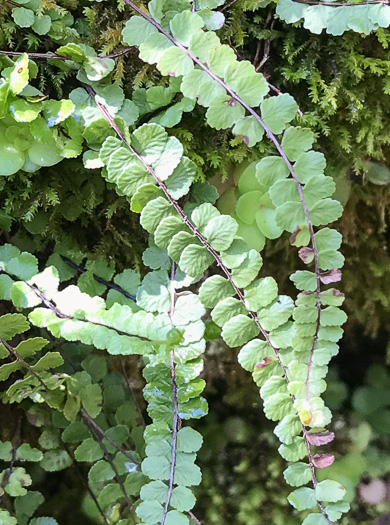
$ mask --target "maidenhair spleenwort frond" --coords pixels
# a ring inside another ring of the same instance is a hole
[[[260,322],[257,313],[249,308],[245,292],[238,287],[233,270],[233,272],[224,264],[223,259],[217,252],[213,246],[205,237],[198,228],[189,218],[170,193],[167,187],[158,176],[158,171],[145,161],[145,157],[152,155],[153,145],[148,152],[148,144],[145,140],[146,136],[153,142],[153,135],[157,142],[160,137],[162,142],[168,140],[163,134],[159,136],[160,131],[157,126],[145,125],[134,133],[135,140],[132,139],[132,144],[139,144],[145,155],[141,155],[139,151],[132,146],[115,123],[113,118],[109,113],[105,107],[97,102],[97,105],[106,116],[111,125],[124,144],[139,162],[137,164],[132,161],[130,156],[126,156],[125,150],[120,153],[118,152],[119,144],[113,139],[108,139],[101,150],[101,157],[109,169],[106,176],[109,181],[117,183],[121,190],[129,196],[133,195],[132,203],[142,199],[137,193],[144,187],[134,183],[138,179],[145,187],[145,191],[149,191],[149,196],[144,195],[143,204],[144,208],[141,217],[141,223],[147,229],[155,234],[154,237],[156,244],[168,248],[168,252],[173,258],[174,248],[171,246],[175,239],[175,235],[169,239],[160,244],[159,239],[164,237],[163,231],[164,221],[170,222],[171,234],[177,233],[178,238],[182,234],[182,247],[184,247],[184,252],[177,255],[180,268],[191,275],[196,275],[198,271],[203,271],[210,264],[211,260],[206,260],[193,270],[184,265],[189,263],[186,258],[184,263],[183,258],[186,249],[190,248],[198,250],[200,246],[191,245],[192,240],[183,238],[186,235],[175,221],[175,216],[172,217],[170,211],[164,207],[163,201],[159,196],[154,201],[155,191],[152,186],[147,188],[148,184],[147,179],[142,179],[143,175],[139,167],[143,166],[145,173],[149,173],[153,178],[168,201],[179,215],[181,219],[198,240],[203,247],[210,253],[217,264],[225,274],[227,278],[227,282],[231,285],[233,294],[229,290],[221,294],[218,290],[218,286],[215,286],[211,293],[220,293],[218,299],[228,299],[229,296],[236,294],[248,316],[254,323],[263,335],[274,354],[282,370],[287,383],[291,385],[288,368],[282,361],[279,350],[272,342],[270,335],[264,328]],[[232,231],[232,223],[227,217],[219,216],[219,212],[210,205],[203,205],[203,209],[200,213],[200,206],[198,218],[203,224],[209,220],[221,218],[221,230],[225,225],[228,232],[231,236],[230,243],[233,241],[234,232],[238,229],[233,227],[233,234]],[[310,471],[315,487],[320,486],[317,482],[314,469],[316,464],[320,466],[320,458],[324,461],[323,466],[325,466],[325,457],[322,458],[313,456],[310,449],[310,443],[317,443],[315,435],[308,433],[305,427],[303,427],[304,437],[303,439],[309,458]],[[250,326],[246,325],[245,328],[249,333],[244,336],[244,340],[239,339],[229,340],[229,336],[224,326],[225,333],[223,332],[225,339],[231,346],[236,346],[250,339],[257,334],[250,331]],[[159,167],[164,178],[166,178],[168,185],[170,181],[169,176],[165,171],[170,169],[167,165],[162,163],[160,158],[156,163]],[[259,370],[266,369],[268,365],[272,362],[272,358],[268,358],[264,356],[264,363],[259,362],[254,364]],[[310,369],[311,363],[309,363],[306,374],[305,381],[301,382],[305,388],[305,397],[308,397],[307,376],[310,382]],[[244,285],[250,284],[257,273],[259,266],[255,267],[254,273],[250,279],[242,281]],[[319,502],[320,508],[327,523],[331,522],[323,505]],[[315,308],[316,315],[315,332],[317,334],[319,330],[318,313],[317,308]],[[201,300],[202,298],[202,289],[206,290],[209,283],[214,278],[210,278],[204,285],[201,290]],[[309,357],[312,356],[315,343],[310,339],[312,341],[310,346]],[[295,497],[299,497],[299,491],[296,495],[294,492],[290,499],[293,503]],[[215,306],[216,302],[213,304],[208,304],[208,300],[203,297],[203,301],[208,306]],[[215,244],[222,250],[221,243],[215,238]],[[307,417],[305,412],[301,410],[300,417],[306,419]],[[292,392],[292,398],[295,404],[297,402],[296,395]],[[87,88],[92,97],[94,95],[92,88]],[[171,138],[171,153],[173,150],[173,142],[176,140]],[[241,321],[244,316],[240,313],[237,317]],[[225,240],[225,247],[229,249],[229,242]],[[325,279],[324,274],[319,274],[318,278]],[[309,417],[313,417],[313,411],[309,411]],[[232,315],[228,316],[228,322],[232,320]],[[192,207],[191,209],[193,216],[196,211]],[[180,160],[180,154],[176,161],[177,165]],[[164,152],[161,147],[162,152],[161,157],[164,158]],[[295,506],[301,507],[300,503],[294,504]],[[226,288],[225,284],[221,282],[221,286]],[[236,312],[233,309],[233,314],[239,311],[236,307]],[[207,291],[205,291],[203,296],[207,296]],[[287,455],[286,459],[293,459]],[[223,322],[223,325],[227,325],[229,323]],[[313,515],[318,519],[319,515]],[[202,254],[198,251],[197,256]],[[164,219],[159,223],[160,218]],[[320,426],[317,419],[317,426]],[[233,307],[230,303],[229,308]],[[226,223],[222,226],[224,220]],[[289,314],[285,320],[288,320]],[[306,477],[304,483],[307,483]],[[204,216],[201,217],[203,211]],[[339,494],[343,494],[342,490]],[[172,249],[170,253],[170,246]],[[311,409],[311,402],[309,406]]]
[[[51,390],[58,388],[60,382],[49,375],[37,377],[32,366],[24,362],[41,388],[32,383],[34,390],[26,390],[26,385],[31,383],[31,378],[26,377],[21,384],[14,384],[4,393],[3,402],[14,402],[22,395],[26,396],[38,391],[51,407],[64,412],[65,417],[73,422],[78,415],[85,423],[93,439],[97,442],[117,484],[119,493],[113,492],[113,498],[124,498],[130,516],[137,522],[136,514],[146,523],[161,521],[166,524],[189,523],[188,515],[196,502],[190,487],[199,484],[201,479],[200,469],[195,465],[196,452],[202,445],[202,435],[188,427],[181,428],[182,421],[201,417],[207,413],[207,402],[200,396],[205,384],[198,376],[202,369],[200,356],[206,346],[203,339],[204,325],[201,318],[206,312],[198,297],[189,293],[182,296],[175,289],[182,287],[180,280],[184,277],[177,271],[165,272],[167,284],[167,313],[155,315],[136,306],[134,302],[122,305],[116,302],[108,310],[103,299],[82,294],[75,285],[58,291],[59,279],[55,267],[49,267],[39,274],[36,258],[8,244],[0,248],[0,285],[2,298],[11,299],[17,307],[33,308],[28,317],[37,326],[47,328],[57,340],[80,341],[117,355],[142,354],[146,362],[144,373],[147,383],[144,393],[152,423],[145,428],[146,456],[142,462],[137,453],[130,453],[112,439],[114,428],[105,433],[95,419],[101,409],[97,405],[101,400],[100,385],[85,383],[86,379],[76,367],[74,377],[60,376],[61,382],[69,385],[68,392],[59,392],[54,405]],[[150,310],[156,310],[150,300],[155,293],[147,276],[136,291],[138,304],[148,304]],[[76,461],[91,461],[101,456],[88,438],[75,452]],[[102,466],[90,477],[98,482],[106,480],[107,468]],[[135,506],[129,496],[140,492],[143,502]],[[112,459],[111,454],[117,451],[127,458],[126,469],[118,456]],[[139,277],[130,271],[124,283],[139,281]],[[128,301],[126,291],[121,289],[120,294]],[[128,417],[123,411],[119,421]],[[123,436],[122,424],[118,434]],[[48,366],[56,365],[51,360]],[[49,378],[52,386],[46,385]],[[129,480],[134,474],[139,477]],[[48,353],[42,360],[50,358]],[[111,506],[116,500],[109,500]]]
[[[267,136],[275,146],[277,151],[287,167],[297,187],[300,202],[304,212],[311,242],[311,250],[310,254],[314,259],[314,269],[316,278],[317,312],[316,328],[309,358],[306,382],[306,399],[309,405],[309,410],[312,414],[309,390],[309,384],[313,355],[317,340],[320,327],[321,305],[321,278],[316,241],[313,225],[305,198],[301,181],[281,144],[266,123],[251,106],[240,97],[226,82],[189,50],[193,38],[196,39],[203,24],[200,18],[196,13],[186,14],[184,18],[176,15],[181,20],[174,25],[175,17],[170,25],[172,32],[183,36],[181,41],[187,43],[187,47],[180,42],[165,30],[152,18],[147,15],[130,0],[124,0],[138,13],[179,49],[185,52],[188,57],[224,89],[231,97],[231,101],[226,100],[224,104],[233,105],[235,101],[239,104],[252,116],[265,132]],[[264,79],[262,75],[254,73],[253,66],[248,62],[239,62],[230,55],[227,67],[237,67],[236,73],[243,64],[248,65],[247,72],[252,82],[254,82],[259,92],[258,98],[262,98],[262,88],[264,91]],[[244,84],[249,80],[242,78],[238,82],[243,92],[247,94],[247,88]],[[204,33],[211,36],[213,47],[217,42],[215,33]],[[221,70],[221,64],[216,64],[216,71]],[[251,143],[251,137],[244,136],[247,142]],[[222,127],[228,127],[228,123],[224,122]],[[273,124],[274,115],[269,119]],[[248,94],[248,98],[252,98],[252,94]],[[216,127],[220,127],[219,123]]]

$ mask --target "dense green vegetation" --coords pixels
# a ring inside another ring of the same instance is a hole
[[[0,475],[1,525],[107,524],[186,525],[227,523],[313,525],[370,523],[390,510],[386,497],[372,498],[366,488],[374,481],[377,495],[386,490],[390,425],[387,360],[389,293],[388,217],[389,67],[388,6],[381,3],[356,6],[307,5],[286,0],[272,2],[201,0],[154,0],[145,6],[127,1],[20,0],[0,3],[0,376],[1,386]]]

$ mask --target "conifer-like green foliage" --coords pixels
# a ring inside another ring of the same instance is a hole
[[[207,338],[204,319],[208,313],[227,346],[237,349],[238,360],[259,388],[266,417],[274,422],[280,455],[286,460],[285,481],[294,488],[287,500],[302,514],[302,525],[334,524],[349,508],[344,487],[332,478],[317,482],[316,471],[332,464],[334,455],[314,448],[330,444],[335,435],[326,430],[332,417],[322,398],[330,359],[336,355],[346,317],[341,308],[345,296],[333,285],[341,280],[341,235],[329,225],[341,217],[342,205],[332,198],[336,184],[325,172],[325,155],[313,149],[314,137],[312,130],[295,125],[298,106],[289,93],[271,95],[266,78],[248,61],[238,59],[233,49],[222,42],[216,32],[224,23],[224,14],[215,10],[222,2],[168,2],[152,0],[145,9],[125,0],[136,14],[125,22],[122,33],[123,43],[139,49],[139,58],[170,80],[150,88],[134,90],[131,100],[113,80],[115,61],[109,57],[98,57],[93,48],[69,36],[49,59],[60,69],[75,74],[78,85],[62,100],[48,99],[31,84],[38,66],[25,53],[15,59],[4,59],[0,92],[0,175],[11,176],[21,170],[32,172],[82,154],[85,170],[99,169],[106,183],[128,201],[148,236],[148,246],[141,257],[148,272],[143,275],[129,268],[116,275],[109,261],[91,261],[77,283],[67,283],[78,267],[59,253],[53,254],[41,272],[36,256],[8,244],[0,247],[0,299],[11,302],[18,312],[0,317],[0,357],[8,360],[0,368],[0,379],[4,381],[17,374],[1,395],[3,404],[25,403],[31,423],[41,431],[37,446],[8,442],[0,443],[0,457],[10,465],[0,475],[0,496],[6,495],[6,505],[0,515],[3,523],[57,523],[53,518],[32,518],[44,498],[40,492],[25,489],[33,482],[22,462],[37,462],[49,473],[83,463],[89,464],[87,489],[103,524],[188,525],[197,521],[192,512],[195,502],[193,488],[202,482],[195,455],[202,445],[202,436],[191,427],[191,420],[207,415],[207,402],[201,395],[205,385],[200,377]],[[251,163],[238,179],[238,192],[219,200],[215,186],[197,180],[197,166],[185,153],[185,144],[170,130],[197,105],[204,109],[206,125],[216,130],[229,130],[249,148],[265,141],[264,155]],[[277,281],[271,276],[260,276],[263,245],[282,236],[286,231],[306,269],[297,270],[289,277],[298,290],[296,299],[279,293]],[[143,391],[150,422],[146,425],[120,374],[109,370],[112,362],[142,355],[146,385]],[[277,13],[291,23],[305,16],[305,26],[314,31],[325,26],[335,35],[333,25],[319,24],[318,7],[280,0]],[[40,35],[50,34],[53,19],[29,2],[11,13],[18,27],[30,27]],[[350,5],[357,19],[371,20],[374,27],[385,24],[378,13],[375,21]],[[15,344],[11,340],[31,327],[46,337],[34,335]],[[349,17],[344,28],[360,30]],[[317,26],[308,20],[313,11]]]

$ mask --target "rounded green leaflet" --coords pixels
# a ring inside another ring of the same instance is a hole
[[[58,523],[54,518],[48,517],[41,517],[39,518],[34,518],[34,519],[30,521],[30,525],[58,525]]]
[[[141,185],[133,196],[131,200],[131,209],[133,212],[140,213],[147,203],[151,200],[159,196],[163,196],[162,192],[155,184],[151,183]]]
[[[290,126],[285,132],[282,140],[281,145],[284,151],[288,157],[290,161],[295,161],[300,154],[305,151],[309,150],[311,148],[315,138],[314,133],[310,129],[298,127]]]
[[[238,219],[236,219],[238,224],[237,236],[241,237],[245,242],[249,248],[257,251],[261,251],[264,247],[266,239],[264,235],[263,235],[255,224],[250,225],[246,224]]]
[[[311,206],[309,210],[312,223],[315,226],[325,225],[334,221],[338,219],[342,215],[343,209],[339,202],[329,198],[318,200],[313,206]]]
[[[196,175],[196,166],[191,160],[186,157],[182,157],[178,165],[173,172],[169,177],[166,183],[166,186],[171,196],[176,200],[183,196],[187,194]]]
[[[289,179],[284,179],[276,181],[270,188],[269,192],[272,202],[275,207],[278,207],[282,205],[287,202],[300,202],[300,198],[295,181],[291,178]]]
[[[286,164],[282,158],[274,156],[264,157],[261,161],[257,163],[256,170],[256,176],[263,190],[263,191],[267,191],[277,180],[287,178],[289,174],[289,170]]]
[[[310,513],[305,519],[302,524],[303,525],[328,525],[328,521],[322,514],[316,513]]]
[[[153,312],[155,311],[164,312],[168,311],[170,298],[168,289],[169,281],[166,272],[162,270],[148,273],[145,277],[137,292],[137,304],[146,310]],[[157,289],[159,293],[156,293]]]
[[[284,472],[284,477],[287,483],[292,486],[301,486],[307,484],[311,479],[311,473],[310,466],[307,464],[302,462],[298,462],[289,466]],[[291,444],[294,438],[300,431],[301,424],[296,416],[286,416],[285,419],[289,418],[293,418],[297,422],[298,428],[298,432],[294,433],[287,433],[290,427],[286,427],[286,429],[282,431],[284,437],[288,436],[288,440],[283,439],[284,444]],[[293,422],[289,420],[288,422],[292,427]],[[280,430],[282,422],[278,424]],[[276,433],[279,437],[280,432]]]
[[[89,150],[88,150],[83,153],[83,164],[86,169],[96,169],[103,168],[104,164],[101,160],[97,151]]]
[[[301,423],[297,416],[295,415],[288,415],[283,418],[274,429],[274,432],[282,443],[288,444],[292,443],[293,438],[300,434],[301,430],[302,430]],[[284,472],[284,476],[287,483],[294,486],[298,486],[303,485],[310,481],[311,475],[310,467],[307,465],[309,476],[307,480],[305,477],[302,483],[300,479],[297,484],[293,474],[295,473],[290,471],[290,467]],[[292,464],[291,468],[295,466]]]
[[[103,163],[106,165],[108,164],[112,156],[122,145],[121,141],[115,137],[108,137],[104,142],[100,150],[99,155]],[[131,158],[130,153],[125,151],[125,158],[129,159]]]
[[[167,128],[171,128],[178,124],[181,120],[184,112],[188,112],[192,110],[195,104],[194,101],[184,97],[181,101],[168,108],[155,117],[152,118],[151,121],[162,125]]]
[[[5,141],[0,141],[0,175],[5,176],[11,175],[15,173],[20,170],[23,166],[25,162],[25,154],[10,143]]]
[[[240,314],[245,314],[246,312],[245,308],[241,302],[237,299],[230,297],[219,302],[213,310],[211,314],[213,320],[217,326],[222,327],[226,323],[233,317]]]
[[[221,215],[211,219],[209,223],[205,227],[202,232],[212,247],[216,250],[221,251],[229,248],[238,229],[238,224],[233,218],[228,215]]]
[[[269,196],[258,190],[254,190],[246,193],[239,198],[237,202],[236,209],[236,213],[239,219],[246,224],[250,225],[255,223],[255,215],[257,211],[261,208],[263,203],[269,203]]]
[[[181,231],[185,231],[186,228],[182,221],[177,217],[170,216],[162,219],[155,232],[154,231],[156,245],[161,248],[166,249],[175,235],[176,234]]]
[[[292,462],[296,462],[302,459],[307,455],[307,451],[304,439],[300,436],[296,436],[290,445],[282,444],[278,449],[280,455],[287,461]]]
[[[151,501],[147,500],[149,501],[144,501],[137,507],[136,511],[137,515],[141,518],[146,525],[155,525],[156,523],[161,521],[163,515],[164,509],[162,505],[156,501]]]
[[[181,230],[177,232],[179,233],[174,233],[172,239],[168,245],[168,253],[171,259],[178,262],[184,249],[188,246],[192,244],[196,244],[200,246],[201,244],[199,240],[195,238],[192,234],[186,231]]]
[[[210,203],[203,203],[192,211],[191,219],[197,228],[202,231],[205,227],[206,228],[210,221],[220,215],[219,211]]]
[[[157,109],[164,107],[170,104],[173,99],[175,95],[175,91],[169,87],[159,86],[155,86],[150,88],[146,91],[146,100],[149,105],[151,110],[154,111]]]
[[[260,310],[259,315],[260,320],[263,326],[267,330],[274,330],[288,321],[294,308],[294,304],[292,300],[289,296],[280,295],[276,301],[269,306]]]
[[[141,224],[146,230],[150,232],[154,232],[164,218],[170,216],[175,215],[169,203],[164,197],[158,197],[153,200],[148,202],[142,211],[141,216]]]
[[[155,480],[143,486],[140,493],[142,500],[156,501],[163,504],[166,499],[168,491],[168,486],[163,481],[159,480]]]
[[[278,226],[276,222],[276,211],[277,210],[263,206],[255,214],[256,223],[260,231],[266,238],[273,239],[279,238],[283,232],[283,229]]]
[[[364,5],[359,5],[357,11],[352,10],[348,18],[348,28],[356,32],[365,34],[369,34],[373,29],[377,29],[377,25],[372,23],[369,16],[371,10],[373,6],[362,4]]]
[[[332,196],[335,190],[335,183],[333,178],[325,176],[321,174],[319,175],[315,175],[310,178],[305,185],[303,192],[306,203],[309,208],[310,208],[317,202],[322,198],[324,198]]]
[[[368,180],[374,184],[381,185],[387,185],[390,181],[390,171],[385,165],[378,163],[368,162],[368,170],[365,175]]]
[[[307,6],[303,4],[298,3],[291,0],[281,0],[277,6],[276,12],[281,19],[288,23],[294,23],[298,21],[302,18],[304,13]]]
[[[269,396],[270,397],[263,396],[263,392],[261,392],[262,396],[264,400],[264,412],[267,418],[273,421],[279,421],[288,415],[292,415],[295,412],[290,394],[280,393]]]
[[[4,524],[2,525],[17,525],[17,519],[9,514],[9,512],[5,510],[0,510],[0,522]]]
[[[241,137],[243,141],[247,146],[252,147],[262,140],[264,134],[264,130],[257,121],[254,116],[248,116],[244,117],[235,124],[232,130],[233,134]]]
[[[94,149],[99,148],[105,139],[109,136],[114,136],[115,134],[107,121],[103,116],[91,122],[84,128],[83,135],[89,146]]]
[[[10,76],[10,90],[14,95],[18,94],[27,86],[29,77],[29,62],[28,57],[26,53],[25,53],[16,60],[16,61],[13,69]]]
[[[17,126],[12,126],[7,129],[7,131],[13,128],[17,132],[14,135],[13,142],[16,148],[20,150],[24,151],[28,149],[33,139],[33,138],[27,127]]]
[[[181,90],[184,96],[193,99],[197,99],[199,104],[205,107],[209,107],[215,98],[226,93],[225,89],[215,80],[204,71],[199,69],[194,69],[183,78],[181,86]]]
[[[310,9],[311,5],[306,11],[305,14],[305,18],[304,25],[305,29],[309,29],[312,33],[316,34],[320,34],[323,29],[327,27],[327,21],[329,17],[333,11],[333,7],[324,5],[315,6],[321,9]]]
[[[231,127],[245,115],[245,110],[238,102],[228,95],[218,95],[211,103],[209,108],[206,113],[207,122],[212,127],[218,130],[221,129],[226,129]]]
[[[244,291],[245,299],[250,309],[256,311],[267,306],[277,298],[278,294],[278,289],[276,281],[271,277],[267,277],[258,279],[248,286]]]
[[[56,164],[62,160],[62,158],[57,152],[56,144],[54,143],[49,145],[47,144],[43,144],[38,142],[34,142],[28,150],[29,157],[32,162],[39,166],[52,166]]]
[[[324,170],[326,165],[326,161],[324,156],[322,153],[310,150],[310,151],[302,153],[299,155],[294,165],[294,169],[297,176],[300,182],[305,183],[314,175],[322,174]]]
[[[190,40],[189,47],[190,52],[199,58],[202,62],[206,61],[208,53],[211,49],[220,46],[220,41],[218,37],[215,33],[210,31],[206,32],[201,30],[196,32],[192,35]]]
[[[155,270],[159,269],[163,269],[168,270],[171,266],[171,262],[167,253],[167,252],[156,247],[148,247],[144,252],[142,256],[143,263],[150,268]]]
[[[289,201],[277,207],[276,212],[276,219],[277,225],[286,230],[292,233],[295,231],[298,226],[300,227],[306,223],[306,218],[303,207],[300,202]]]
[[[327,22],[326,33],[335,36],[340,36],[349,29],[349,20],[351,15],[353,15],[353,10],[350,10],[348,5],[334,9],[328,14],[327,18]],[[369,11],[372,12],[372,9]]]
[[[49,15],[42,15],[40,16],[36,16],[32,28],[36,33],[40,35],[44,35],[48,33],[52,24],[52,21]]]
[[[195,455],[193,454],[177,453],[176,462],[176,467],[174,475],[174,482],[176,485],[191,486],[196,486],[200,484],[202,478],[200,469],[195,463],[194,465]]]
[[[168,480],[170,473],[170,461],[166,457],[160,456],[155,457],[147,457],[143,460],[142,465],[142,472],[146,475],[153,480]]]
[[[151,34],[157,33],[157,29],[151,24],[146,20],[140,16],[132,16],[126,23],[122,32],[123,41],[127,44],[131,46],[140,46]]]
[[[118,86],[114,84],[103,87],[96,88],[96,101],[105,106],[111,115],[115,114],[119,111],[122,106],[124,102],[124,93],[122,89]],[[60,101],[62,104],[68,101]],[[99,114],[102,115],[101,111]]]
[[[287,123],[291,121],[297,114],[298,107],[292,96],[288,94],[276,95],[265,100],[261,104],[261,111],[263,120],[273,133],[278,134],[282,132],[285,128]]]
[[[51,100],[45,101],[44,105],[43,114],[45,118],[48,127],[52,127],[67,119],[75,110],[75,106],[73,102],[69,100],[64,99],[59,101]]]
[[[191,244],[185,247],[180,257],[179,265],[182,271],[187,274],[191,276],[195,277],[202,274],[214,261],[214,257],[202,246]]]
[[[128,99],[125,99],[117,115],[123,119],[127,126],[133,125],[137,120],[139,116],[139,109],[134,102]]]
[[[206,311],[198,296],[194,294],[189,293],[179,297],[176,302],[177,306],[173,315],[172,316],[172,321],[175,326],[183,326],[188,325],[192,322],[198,321],[206,312]]]
[[[174,46],[173,45],[168,38],[164,35],[160,33],[152,33],[140,46],[139,51],[140,49],[139,57],[145,62],[151,64],[157,63],[160,59],[166,50]]]
[[[157,176],[160,180],[165,181],[174,171],[178,166],[181,160],[183,153],[183,147],[180,141],[174,137],[168,137],[165,146],[164,150],[161,155],[160,158],[153,163],[153,168]]]
[[[216,30],[221,29],[225,21],[225,17],[222,12],[214,11],[206,8],[198,11],[197,13],[204,20],[206,29],[212,31]]]
[[[207,60],[207,64],[212,71],[217,75],[223,79],[225,71],[228,66],[236,65],[238,62],[235,54],[232,48],[225,44],[215,48],[212,48],[208,54]]]
[[[53,449],[55,450],[50,450],[44,453],[44,457],[40,464],[43,469],[50,472],[54,471],[58,471],[64,469],[68,467],[72,464],[72,459],[66,450],[58,449]]]
[[[238,182],[238,189],[241,194],[247,193],[251,191],[262,191],[263,189],[262,185],[260,184],[256,175],[257,171],[256,169],[258,162],[254,161],[246,168],[240,176]]]
[[[10,111],[17,122],[31,122],[36,119],[39,114],[41,110],[41,103],[30,103],[23,99],[19,98],[12,101],[9,106]]]
[[[194,67],[193,61],[190,58],[185,51],[177,47],[169,47],[164,53],[158,61],[157,66],[160,71],[162,75],[167,75],[175,77],[187,75]]]
[[[187,10],[180,13],[176,14],[170,22],[170,27],[172,34],[176,40],[187,47],[189,46],[192,36],[198,32],[204,25],[203,19],[198,15]]]
[[[195,505],[196,501],[194,496],[192,492],[189,488],[181,486],[177,486],[172,492],[171,501],[171,506],[178,510],[183,512],[191,510]]]
[[[224,72],[224,78],[229,87],[233,89],[242,100],[251,107],[258,106],[268,92],[269,88],[267,82],[262,74],[256,72],[254,66],[248,61],[240,61],[240,62],[233,64],[227,66]],[[258,127],[262,127],[257,123]]]
[[[20,523],[24,523],[26,519],[31,517],[37,509],[44,501],[44,496],[40,492],[36,491],[29,491],[25,496],[19,497],[14,501],[15,507],[15,513]],[[0,515],[0,522],[3,525],[7,525],[7,522],[2,522],[1,512]]]
[[[201,434],[193,429],[189,427],[185,427],[180,429],[177,435],[177,450],[188,453],[197,452],[201,447],[203,442],[203,438]]]
[[[88,61],[84,65],[85,72],[87,76],[88,80],[94,81],[98,81],[105,77],[114,69],[115,65],[115,61],[109,58],[103,59],[96,57],[88,57]]]
[[[180,512],[176,510],[170,510],[167,514],[165,522],[165,525],[189,525],[189,520],[185,515]]]
[[[17,459],[23,461],[30,461],[34,462],[39,461],[43,458],[43,454],[42,451],[36,448],[31,447],[28,443],[23,443],[17,450]]]
[[[382,4],[371,5],[369,11],[369,18],[372,23],[376,24],[380,27],[388,27],[390,23],[390,10],[388,5]],[[336,10],[340,12],[340,9]]]
[[[118,193],[130,197],[135,193],[136,189],[147,183],[151,182],[152,178],[138,159],[134,159],[133,161],[128,163],[123,166],[120,172],[113,176],[111,176],[112,170],[111,171],[114,161],[109,163],[109,175],[108,180],[116,184]],[[114,159],[115,155],[111,158]]]
[[[132,133],[132,144],[137,150],[147,164],[155,164],[162,156],[167,146],[168,134],[162,126],[155,124],[144,124]]]
[[[315,237],[318,251],[329,250],[338,250],[341,245],[342,237],[340,233],[336,230],[328,228],[324,228],[320,230],[315,234]]]
[[[222,332],[222,336],[227,344],[231,347],[235,347],[240,346],[246,343],[251,339],[257,336],[259,332],[259,328],[258,327],[253,320],[242,314],[240,314],[231,318],[223,327]]]
[[[13,447],[11,443],[12,442],[6,441],[8,442],[0,442],[0,457],[2,461],[10,461],[12,458],[12,451]],[[7,355],[8,357],[8,352]]]
[[[91,438],[87,438],[87,439],[83,441],[81,445],[75,450],[75,457],[77,461],[95,462],[103,457],[103,453],[98,443]]]
[[[230,214],[234,211],[236,206],[237,200],[235,192],[235,188],[232,188],[227,191],[221,195],[216,204],[219,211],[224,214]]]
[[[12,16],[16,24],[20,27],[25,28],[30,27],[34,24],[35,18],[34,14],[32,10],[21,7],[16,7],[18,8],[14,8],[12,12]]]
[[[316,498],[314,493],[314,489],[307,487],[303,487],[294,491],[288,496],[288,500],[293,507],[300,511],[314,508],[317,504]]]
[[[32,480],[30,476],[23,467],[16,467],[11,473],[9,477],[7,486],[6,486],[5,490],[9,495],[14,497],[19,496],[23,496],[27,494],[27,491],[25,487],[32,485]]]

